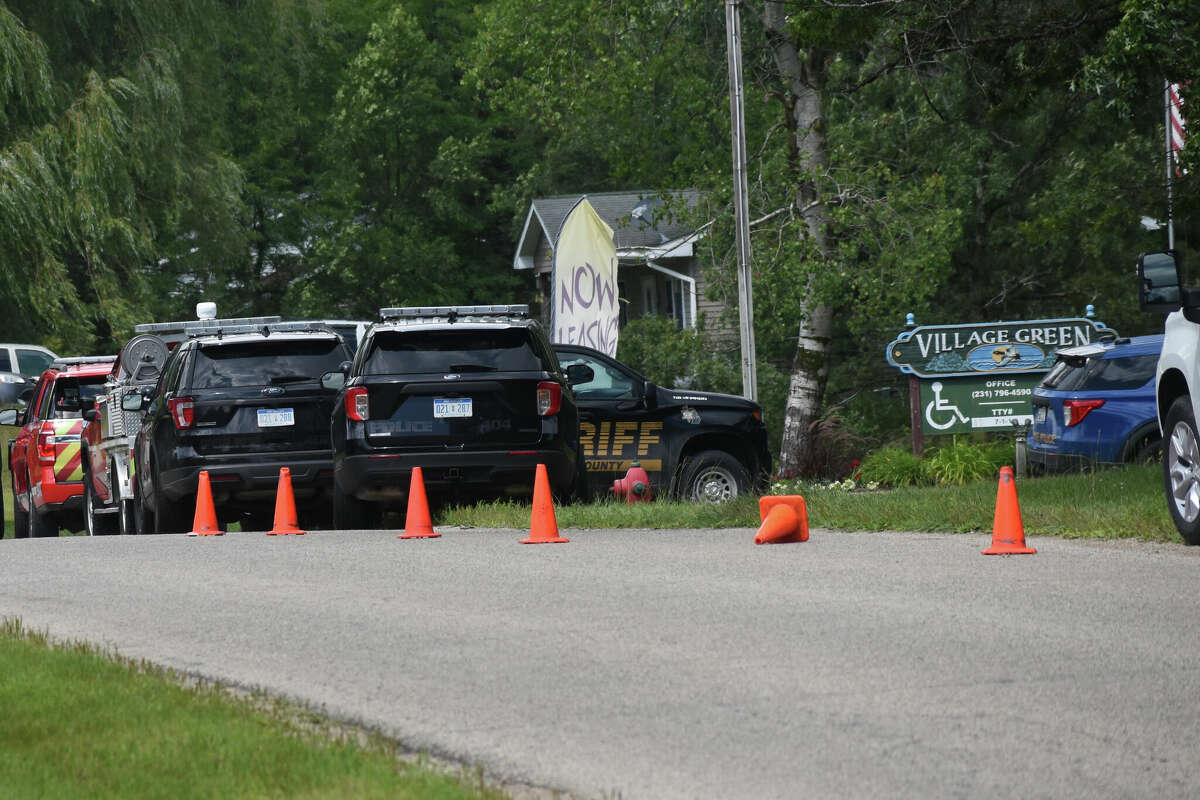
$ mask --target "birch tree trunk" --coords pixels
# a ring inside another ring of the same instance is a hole
[[[786,3],[768,0],[763,5],[763,24],[774,58],[786,88],[784,105],[791,142],[791,157],[798,180],[794,205],[803,214],[804,229],[824,261],[832,255],[827,216],[820,194],[821,179],[829,165],[823,113],[824,54],[816,48],[803,49],[793,38],[787,22]],[[828,371],[827,356],[833,321],[832,309],[814,300],[810,290],[803,304],[785,411],[779,470],[784,475],[797,473],[804,452],[811,446],[811,426],[819,414]]]

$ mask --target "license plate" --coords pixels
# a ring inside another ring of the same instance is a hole
[[[466,418],[472,416],[472,398],[434,398],[433,415],[435,419],[446,418]]]
[[[290,408],[282,409],[259,409],[257,412],[257,422],[259,427],[271,427],[290,426],[294,425],[294,411]]]
[[[1046,419],[1047,415],[1047,410],[1045,406],[1038,406],[1036,409],[1036,423],[1044,423]]]

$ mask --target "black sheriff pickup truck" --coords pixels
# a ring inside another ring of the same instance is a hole
[[[577,363],[592,368],[593,380],[572,385],[579,411],[582,452],[591,491],[607,491],[613,481],[622,478],[635,460],[648,472],[654,496],[669,494],[696,501],[724,502],[746,492],[766,490],[772,465],[760,405],[737,396],[691,390],[659,387],[626,365],[594,349],[578,345],[554,344],[553,348],[564,371]]]

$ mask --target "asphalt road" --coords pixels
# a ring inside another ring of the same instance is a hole
[[[951,797],[1200,797],[1200,547],[1035,539],[1035,556],[985,557],[986,535],[835,533],[817,529],[808,543],[754,547],[752,531],[566,531],[570,544],[522,546],[517,531],[445,529],[441,539],[400,541],[393,532],[311,533],[301,538],[240,534],[201,539],[178,536],[0,541],[0,612],[59,637],[86,639],[181,670],[299,698],[333,715],[381,729],[417,749],[484,767],[494,775],[592,797],[648,798]]]

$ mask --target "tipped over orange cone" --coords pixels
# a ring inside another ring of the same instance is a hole
[[[186,535],[193,536],[217,536],[225,534],[219,527],[216,515],[209,474],[206,470],[199,473],[196,506],[192,530]]]
[[[559,537],[547,472],[544,464],[539,463],[536,468],[530,527],[530,536],[520,543],[567,543],[568,539]]]
[[[808,541],[809,535],[808,522],[804,497],[797,495],[763,496],[759,501],[761,525],[757,532],[754,540],[755,544],[772,544]]]
[[[280,471],[273,527],[266,535],[302,535],[307,532],[298,528],[297,515],[289,468],[283,467]]]
[[[441,535],[433,531],[424,485],[422,467],[413,467],[411,478],[405,520],[405,532],[397,537],[403,539],[424,538],[437,538]]]
[[[1026,546],[1012,469],[1006,466],[1001,468],[996,502],[992,546],[982,551],[985,555],[1004,554],[1035,554],[1037,550]]]

